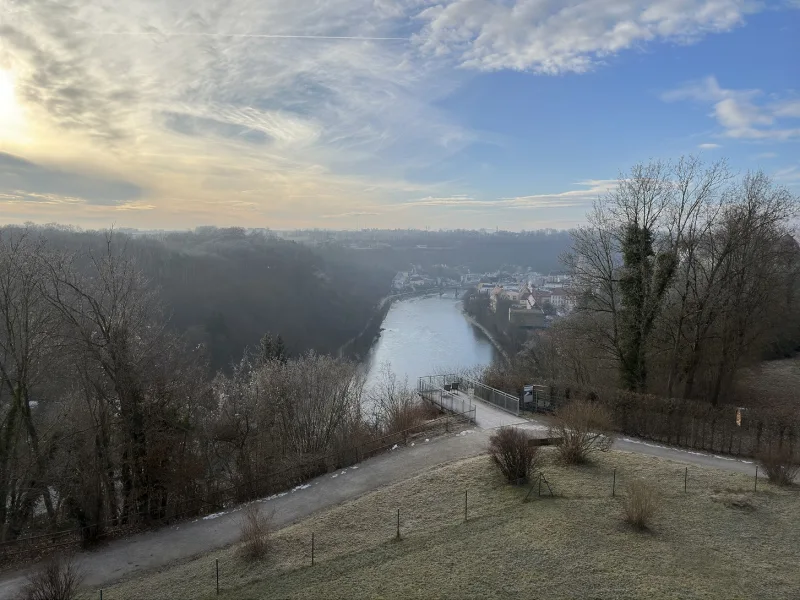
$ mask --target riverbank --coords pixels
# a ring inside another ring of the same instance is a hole
[[[487,328],[466,312],[462,305],[461,312],[466,320],[480,330],[493,345],[498,352],[508,364],[510,362],[510,357],[505,349],[495,338],[489,331]]]

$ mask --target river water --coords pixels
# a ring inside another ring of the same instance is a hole
[[[380,377],[382,366],[388,363],[400,381],[407,378],[409,386],[416,388],[418,376],[440,373],[477,366],[485,366],[496,360],[498,353],[491,341],[475,326],[468,321],[461,310],[461,300],[450,296],[417,297],[393,303],[382,324],[383,331],[366,357],[367,377],[367,386],[371,387]]]

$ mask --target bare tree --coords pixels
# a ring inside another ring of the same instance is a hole
[[[0,420],[0,522],[4,527],[4,536],[15,536],[31,516],[36,502],[41,498],[51,521],[55,518],[53,499],[46,481],[50,439],[39,428],[46,406],[38,406],[43,400],[48,374],[54,372],[57,361],[55,343],[57,316],[45,300],[42,291],[44,280],[40,260],[44,250],[44,241],[32,231],[0,231]]]
[[[723,161],[706,168],[697,158],[681,158],[677,163],[652,162],[646,165],[636,165],[629,174],[620,176],[616,190],[598,202],[589,217],[590,225],[574,231],[573,251],[567,255],[566,262],[573,274],[579,312],[589,316],[583,329],[595,346],[601,348],[618,362],[621,383],[626,389],[646,391],[648,383],[648,365],[659,318],[669,305],[678,305],[678,315],[683,315],[687,295],[686,290],[675,292],[674,283],[682,271],[688,269],[697,242],[710,224],[709,218],[716,211],[723,185],[730,177]],[[669,360],[674,363],[679,351],[680,325],[672,336],[673,342]]]

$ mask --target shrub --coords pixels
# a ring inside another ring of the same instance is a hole
[[[529,438],[520,429],[509,427],[500,429],[490,437],[489,453],[509,483],[517,484],[526,482],[535,465],[538,454],[538,447],[529,444]]]
[[[241,522],[240,542],[241,546],[240,550],[243,557],[248,560],[257,560],[266,556],[270,548],[270,541],[271,525],[269,517],[261,512],[261,508],[255,503],[251,503],[245,507]]]
[[[647,529],[658,508],[658,498],[655,489],[645,482],[641,480],[634,480],[628,484],[623,503],[625,518],[627,522],[638,529],[643,530]]]
[[[800,460],[794,457],[790,451],[782,449],[768,451],[759,455],[758,459],[761,466],[766,473],[770,481],[778,485],[785,486],[789,486],[793,484],[795,479],[800,471]]]
[[[20,600],[73,600],[77,597],[84,575],[71,557],[56,556],[29,577],[20,596]]]
[[[580,464],[586,462],[592,452],[608,450],[613,441],[612,431],[613,423],[611,416],[606,407],[598,403],[578,400],[561,407],[554,413],[555,421],[550,430],[550,436],[562,439],[558,447],[561,459],[568,464]]]

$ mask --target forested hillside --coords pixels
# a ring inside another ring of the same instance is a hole
[[[544,230],[521,232],[498,231],[490,233],[468,230],[440,231],[405,230],[366,230],[354,232],[301,231],[288,234],[324,249],[326,256],[346,256],[348,261],[366,265],[380,265],[397,270],[407,269],[410,264],[420,265],[426,268],[436,265],[463,266],[474,272],[495,271],[503,267],[518,266],[546,273],[564,268],[560,256],[570,248],[571,238],[568,231]]]
[[[307,246],[259,233],[247,233],[241,228],[218,229],[209,227],[157,236],[131,236],[114,232],[114,244],[134,261],[153,290],[158,290],[169,326],[187,335],[187,341],[206,346],[211,371],[229,368],[232,362],[239,360],[245,347],[254,347],[264,333],[281,334],[291,355],[312,349],[321,353],[333,353],[364,327],[376,303],[389,291],[392,270],[347,261],[347,257],[327,257]],[[107,234],[53,227],[36,231],[52,249],[79,254],[79,263],[88,269],[90,252],[99,255],[106,251]]]

